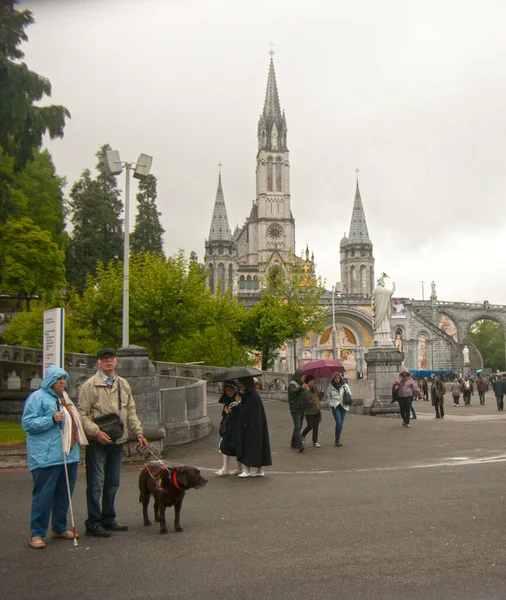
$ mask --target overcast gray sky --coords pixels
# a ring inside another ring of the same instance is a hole
[[[153,155],[167,253],[195,250],[202,259],[210,224],[217,182],[217,163],[221,160],[224,192],[231,227],[244,223],[255,195],[256,130],[267,81],[270,41],[275,43],[275,64],[281,104],[286,111],[291,167],[292,212],[296,220],[297,251],[309,244],[328,289],[340,277],[339,241],[349,226],[355,189],[355,167],[359,167],[361,193],[376,259],[376,273],[386,271],[397,284],[397,296],[421,298],[421,280],[425,281],[425,295],[430,294],[430,280],[436,280],[438,299],[506,303],[506,281],[502,266],[505,240],[506,140],[506,1],[428,0],[311,0],[34,0],[20,5],[32,9],[37,23],[29,28],[26,58],[29,67],[51,79],[54,101],[68,107],[72,114],[63,139],[49,144],[58,172],[74,182],[84,167],[94,167],[96,150],[107,141],[124,159],[134,161],[140,152]]]

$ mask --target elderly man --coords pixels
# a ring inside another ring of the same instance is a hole
[[[112,531],[127,531],[128,527],[117,522],[114,504],[116,494],[120,484],[121,463],[124,443],[128,440],[129,434],[133,434],[144,448],[149,444],[144,437],[142,427],[136,413],[136,409],[130,386],[126,380],[116,374],[117,359],[114,349],[104,348],[97,352],[97,373],[84,383],[79,393],[79,409],[82,416],[83,426],[89,441],[89,445],[86,452],[86,470],[88,519],[86,521],[86,534],[92,536],[109,537]],[[118,414],[122,426],[119,437],[112,439],[112,433],[103,431],[95,421],[100,416]]]

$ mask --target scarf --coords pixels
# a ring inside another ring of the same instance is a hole
[[[62,441],[63,451],[68,455],[74,446],[76,442],[81,446],[88,445],[88,441],[82,425],[80,416],[75,406],[70,399],[65,390],[59,400],[61,409],[65,414],[65,418],[63,422]]]

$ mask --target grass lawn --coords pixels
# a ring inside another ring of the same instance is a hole
[[[25,442],[25,433],[21,427],[21,424],[17,422],[4,421],[0,421],[0,445],[23,443]]]

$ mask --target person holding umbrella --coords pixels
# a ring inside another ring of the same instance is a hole
[[[238,379],[238,386],[243,398],[240,404],[236,434],[236,443],[237,459],[243,466],[243,471],[238,476],[239,478],[264,477],[263,467],[272,464],[268,426],[264,407],[260,396],[256,390],[253,376],[246,376]],[[255,472],[250,470],[255,467]]]
[[[222,412],[222,419],[219,430],[221,437],[219,449],[223,456],[223,465],[215,474],[219,476],[229,476],[229,468],[230,456],[237,456],[236,443],[236,433],[238,422],[239,409],[241,401],[236,380],[227,380],[224,384],[224,391],[218,402],[224,405]],[[232,472],[233,475],[237,475],[242,472],[242,466],[239,462],[237,470]]]
[[[88,444],[79,413],[65,391],[69,378],[68,373],[59,367],[49,366],[39,389],[31,394],[26,401],[22,418],[22,426],[26,433],[27,461],[34,485],[32,495],[31,520],[30,527],[31,531],[30,548],[41,549],[46,547],[45,538],[52,514],[52,538],[76,540],[78,534],[67,529],[67,513],[76,481],[78,465],[81,453],[80,447]]]
[[[337,372],[332,377],[331,381],[328,386],[326,392],[326,399],[334,417],[336,425],[335,430],[335,444],[337,447],[342,446],[341,437],[345,415],[346,415],[352,402],[352,398],[351,391],[348,384],[344,383],[341,372]]]

